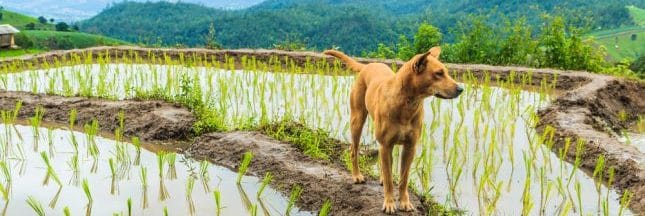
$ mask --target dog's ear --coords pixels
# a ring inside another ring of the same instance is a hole
[[[438,59],[441,53],[441,47],[439,46],[434,46],[436,47],[432,47],[428,52],[434,57]]]
[[[429,52],[427,52],[425,53],[419,57],[413,65],[414,72],[419,73],[423,73],[421,72],[425,71],[427,63],[427,56],[432,54]]]

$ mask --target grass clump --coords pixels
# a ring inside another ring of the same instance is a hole
[[[328,161],[336,158],[340,158],[343,148],[340,141],[331,137],[330,133],[321,129],[312,129],[303,124],[293,121],[288,118],[283,119],[283,120],[265,124],[259,126],[257,130],[275,139],[287,142],[292,144],[306,155],[314,158]]]

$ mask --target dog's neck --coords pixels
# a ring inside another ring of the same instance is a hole
[[[405,100],[404,103],[407,105],[420,105],[423,100],[429,96],[423,94],[422,91],[416,88],[410,84],[412,79],[416,75],[410,63],[405,63],[399,70],[396,74],[394,80],[394,85],[398,90],[401,98]]]

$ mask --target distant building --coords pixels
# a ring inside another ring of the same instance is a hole
[[[14,36],[15,34],[20,32],[20,31],[12,26],[7,24],[2,24],[4,25],[0,25],[0,48],[11,48],[15,47],[15,41]]]

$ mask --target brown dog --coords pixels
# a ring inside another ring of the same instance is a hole
[[[407,189],[409,170],[415,154],[415,148],[421,132],[424,111],[423,100],[431,95],[444,99],[452,99],[458,97],[463,90],[449,75],[447,69],[438,59],[441,51],[440,47],[434,47],[426,53],[417,55],[403,65],[396,74],[387,65],[380,63],[361,64],[340,52],[332,50],[325,51],[324,53],[338,58],[345,62],[351,70],[359,73],[352,88],[350,97],[352,145],[350,149],[352,164],[352,176],[354,183],[364,183],[365,179],[359,170],[358,157],[360,138],[367,115],[371,115],[375,128],[375,136],[380,145],[379,153],[381,168],[381,182],[384,187],[384,199],[383,210],[387,213],[394,213],[396,208],[393,196],[392,157],[392,152],[394,145],[399,144],[403,145],[399,190],[400,210],[405,211],[413,211],[414,207],[410,201]]]

